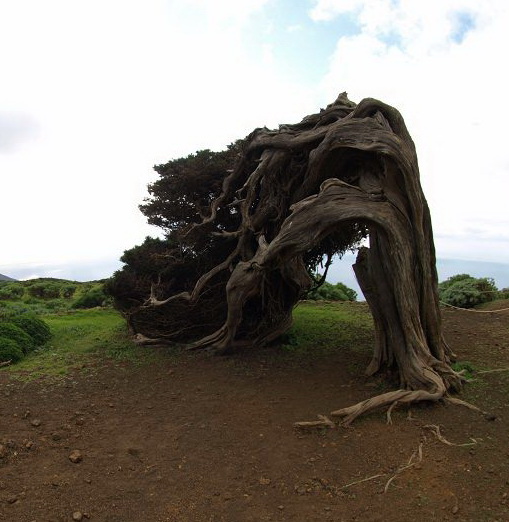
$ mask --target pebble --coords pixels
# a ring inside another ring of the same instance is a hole
[[[30,424],[35,427],[39,427],[42,423],[41,424],[41,420],[37,419],[33,419]]]
[[[73,450],[69,455],[69,460],[74,463],[78,463],[82,461],[83,460],[83,456],[80,450]]]
[[[452,508],[452,512],[453,514],[457,514],[459,512],[459,508],[457,505]]]
[[[7,457],[8,453],[7,448],[2,444],[0,444],[0,459]]]
[[[259,483],[262,485],[269,485],[271,483],[271,479],[270,478],[266,478],[262,477],[259,479]]]
[[[83,514],[81,512],[77,511],[73,513],[72,517],[73,521],[79,521],[83,520]]]

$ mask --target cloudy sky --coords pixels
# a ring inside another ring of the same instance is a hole
[[[509,106],[504,101],[509,88],[505,54],[509,44],[509,3],[505,0],[166,0],[0,0],[0,272],[15,277],[45,276],[79,278],[72,267],[89,265],[85,279],[109,276],[122,252],[158,231],[148,226],[137,207],[146,195],[146,184],[155,179],[152,166],[203,148],[218,150],[257,127],[295,122],[333,101],[342,90],[356,103],[366,96],[378,98],[400,109],[417,146],[423,187],[431,208],[438,256],[444,258],[491,261],[509,264],[509,148],[506,143]]]

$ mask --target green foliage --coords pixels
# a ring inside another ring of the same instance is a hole
[[[472,379],[476,370],[473,364],[467,361],[459,361],[452,364],[452,369],[457,372],[459,372],[468,380]]]
[[[493,300],[498,297],[498,291],[492,278],[475,278],[467,274],[459,274],[449,278],[445,281],[439,284],[439,296],[441,301],[450,305],[465,308],[471,308],[477,305]]]
[[[54,282],[45,281],[36,283],[28,287],[28,291],[29,295],[37,298],[44,299],[52,299],[60,297],[60,286]]]
[[[77,309],[81,309],[92,308],[104,305],[108,298],[105,294],[102,288],[92,288],[92,289],[83,294],[72,304],[72,308]]]
[[[15,363],[20,361],[24,356],[23,351],[15,340],[0,335],[0,362],[8,362]]]
[[[66,284],[61,286],[60,290],[60,294],[63,298],[67,299],[71,298],[74,294],[77,288],[77,284]]]
[[[44,320],[50,328],[53,335],[51,340],[43,349],[37,350],[29,354],[14,367],[10,367],[4,370],[14,373],[18,379],[29,380],[36,379],[42,375],[56,378],[68,374],[71,370],[93,371],[98,357],[119,359],[140,362],[148,361],[155,356],[155,352],[147,350],[134,344],[129,336],[123,319],[118,312],[110,308],[93,308],[95,309],[77,310],[63,314],[45,315]],[[88,362],[92,363],[89,367],[83,368]]]
[[[499,299],[509,299],[509,288],[504,288],[500,290],[498,296]]]
[[[11,322],[23,330],[29,335],[31,336],[36,346],[42,346],[47,342],[48,342],[52,335],[49,327],[46,322],[34,316],[25,314],[17,316],[11,318]]]
[[[76,301],[80,300],[84,295],[93,290],[95,294],[104,286],[103,281],[80,282],[51,278],[40,278],[30,280],[5,283],[0,283],[0,290],[4,290],[4,299],[0,298],[0,318],[6,319],[25,314],[34,315],[41,315],[51,313],[68,311]],[[84,305],[89,306],[86,302],[91,302],[90,297],[86,297]],[[108,299],[103,295],[100,304]]]
[[[35,348],[35,344],[33,338],[26,332],[14,323],[10,322],[0,322],[0,336],[15,341],[25,354],[31,351]]]
[[[357,293],[352,289],[341,283],[332,284],[325,281],[323,284],[307,293],[306,295],[306,299],[313,300],[345,301],[355,301],[357,298]]]
[[[24,290],[22,286],[16,283],[2,283],[0,286],[0,300],[9,300],[18,299],[22,297],[24,293]]]

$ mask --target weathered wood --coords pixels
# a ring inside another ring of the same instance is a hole
[[[354,270],[374,317],[376,335],[373,358],[367,370],[368,375],[387,368],[398,372],[402,388],[334,413],[350,422],[359,414],[395,402],[406,403],[422,400],[437,400],[461,386],[462,377],[450,368],[450,350],[442,337],[433,238],[430,214],[420,183],[416,151],[403,119],[397,110],[373,99],[365,99],[357,106],[342,93],[335,102],[317,114],[306,117],[300,124],[280,126],[279,130],[257,129],[249,136],[243,153],[234,169],[225,177],[222,194],[211,204],[210,212],[196,228],[212,222],[221,206],[237,209],[241,217],[239,229],[222,231],[223,236],[237,240],[234,250],[225,252],[225,261],[201,278],[192,291],[159,300],[152,296],[145,306],[160,306],[174,299],[198,300],[210,277],[227,269],[232,270],[225,288],[228,308],[226,321],[219,329],[192,344],[191,348],[227,353],[247,344],[257,345],[274,339],[290,326],[292,308],[312,282],[305,265],[306,255],[333,238],[340,252],[357,247],[364,230],[369,233],[369,247],[360,247]]]

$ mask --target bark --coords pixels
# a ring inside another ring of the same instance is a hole
[[[438,400],[448,392],[459,388],[462,378],[450,368],[450,350],[442,337],[432,228],[430,214],[420,183],[415,147],[399,112],[377,100],[366,99],[356,106],[343,93],[335,102],[317,114],[306,117],[299,124],[282,126],[277,130],[257,129],[248,138],[244,153],[233,170],[225,179],[222,193],[212,206],[203,223],[214,221],[219,205],[228,205],[240,213],[242,219],[239,229],[223,231],[224,236],[238,238],[235,250],[225,255],[225,261],[199,280],[194,290],[164,300],[148,299],[146,306],[158,306],[176,299],[196,301],[209,279],[222,270],[232,270],[226,285],[227,319],[219,329],[194,343],[190,348],[226,353],[246,345],[258,345],[274,339],[290,326],[293,307],[311,283],[306,266],[306,255],[331,241],[340,252],[356,246],[364,230],[369,232],[369,247],[360,247],[354,270],[374,317],[376,336],[373,358],[367,370],[370,375],[388,367],[399,374],[400,389],[334,413],[350,421],[361,413],[397,401],[401,403],[423,400]]]

